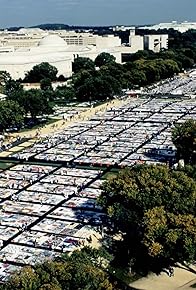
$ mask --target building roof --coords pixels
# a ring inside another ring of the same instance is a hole
[[[58,51],[54,52],[56,51],[47,52],[49,51],[42,51],[36,50],[38,51],[17,52],[9,53],[4,53],[0,54],[0,65],[23,65],[32,63],[53,62],[57,62],[71,60],[70,56],[66,55],[64,55],[64,53]]]
[[[53,46],[51,47],[58,46],[56,47],[62,46],[60,47],[67,45],[66,41],[64,41],[64,39],[57,35],[47,35],[47,36],[41,39],[38,45],[39,46],[45,46],[49,47]]]

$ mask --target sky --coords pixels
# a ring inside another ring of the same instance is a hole
[[[173,20],[182,21],[196,21],[196,0],[0,0],[0,27],[2,28],[14,26],[30,26],[45,23],[62,23],[70,25],[136,25],[151,24],[163,22],[169,22]]]

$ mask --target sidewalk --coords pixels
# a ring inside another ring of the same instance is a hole
[[[195,283],[196,283],[196,274],[193,273],[187,270],[179,268],[175,268],[174,270],[174,274],[176,274],[172,277],[170,277],[165,273],[163,272],[158,276],[154,274],[151,274],[147,277],[138,280],[130,284],[130,286],[131,286],[138,290],[178,290],[176,289],[183,290],[192,290],[194,289],[190,287]],[[196,270],[196,267],[192,266],[192,268]]]

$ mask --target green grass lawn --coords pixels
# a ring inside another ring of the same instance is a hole
[[[13,163],[9,163],[0,161],[0,170],[4,170],[9,168],[9,167],[13,165]]]
[[[19,133],[24,132],[28,132],[36,129],[41,128],[48,125],[52,124],[60,120],[61,119],[55,118],[57,119],[51,118],[47,120],[44,124],[42,123],[36,125],[30,128],[26,128],[22,129],[19,131],[17,132]]]
[[[116,176],[118,174],[119,170],[117,169],[113,169],[115,170],[112,170],[103,175],[101,179],[106,179],[110,177]]]
[[[55,168],[56,167],[60,167],[63,165],[61,163],[57,164],[55,164],[47,162],[48,163],[41,162],[27,161],[28,162],[24,162],[24,164],[31,165],[46,166],[50,166]]]

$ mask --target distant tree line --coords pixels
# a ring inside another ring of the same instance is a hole
[[[129,61],[123,64],[116,63],[114,58],[107,53],[103,53],[96,58],[94,62],[87,58],[83,58],[79,57],[73,61],[73,75],[71,85],[70,87],[75,91],[75,98],[79,101],[104,100],[112,97],[121,93],[122,89],[143,87],[144,86],[152,84],[163,79],[172,77],[185,69],[192,68],[196,61],[196,47],[193,48],[187,48],[164,50],[159,53],[155,53],[151,51],[140,51],[130,56]]]

